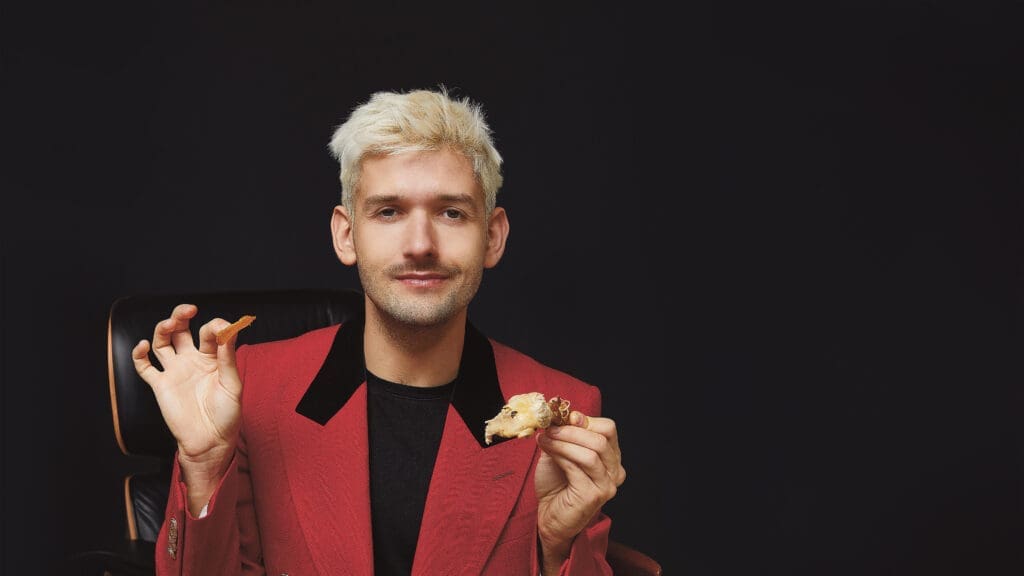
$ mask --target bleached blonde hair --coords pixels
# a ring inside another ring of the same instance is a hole
[[[456,99],[450,97],[446,88],[442,87],[437,90],[416,90],[408,92],[377,92],[366,102],[354,108],[346,121],[336,128],[328,146],[332,155],[340,164],[340,177],[342,188],[342,203],[352,215],[354,207],[354,196],[360,180],[362,160],[371,155],[395,155],[406,152],[439,150],[446,147],[462,154],[471,161],[476,176],[484,192],[487,215],[495,208],[497,194],[503,180],[501,173],[502,159],[493,144],[490,128],[485,121],[482,107],[468,98]]]

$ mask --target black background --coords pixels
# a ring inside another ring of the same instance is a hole
[[[628,480],[606,509],[613,518],[612,537],[652,554],[670,574],[1021,574],[1024,569],[1024,479],[1021,430],[1022,174],[1022,7],[1021,3],[688,3],[663,12],[633,1],[606,8],[515,2],[501,8],[454,3],[216,4],[114,2],[3,6],[2,510],[2,573],[57,573],[63,557],[122,538],[121,476],[148,463],[121,455],[112,432],[105,363],[105,316],[115,297],[139,292],[357,286],[355,271],[336,263],[327,224],[340,190],[326,144],[334,125],[375,90],[444,86],[483,103],[506,164],[501,196],[513,226],[506,257],[485,281],[470,314],[489,335],[602,388],[606,414],[618,421]]]

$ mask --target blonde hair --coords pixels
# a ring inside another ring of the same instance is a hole
[[[500,170],[502,159],[492,142],[491,132],[484,118],[482,107],[466,98],[459,100],[451,98],[442,86],[439,90],[417,90],[404,93],[394,92],[377,92],[366,102],[354,108],[347,120],[335,130],[328,146],[333,156],[339,162],[343,204],[349,212],[353,212],[354,193],[359,183],[363,159],[369,155],[396,155],[404,152],[438,150],[447,147],[466,156],[471,162],[476,176],[484,192],[487,214],[491,213],[496,205],[496,197],[503,180]]]

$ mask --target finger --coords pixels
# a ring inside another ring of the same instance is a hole
[[[546,433],[540,432],[538,435],[538,443],[542,451],[551,458],[565,475],[569,484],[579,489],[591,489],[600,491],[602,489],[589,474],[577,463],[563,454],[555,446],[553,440],[546,438]]]
[[[183,333],[188,335],[189,342],[191,342],[191,335],[188,328],[189,321],[198,311],[194,305],[186,304],[180,304],[173,309],[170,317],[158,323],[154,329],[152,344],[153,351],[162,362],[163,356],[174,354],[174,346],[179,342],[172,342],[172,336],[180,342],[181,338],[175,333]]]
[[[220,331],[231,324],[222,318],[214,318],[205,324],[200,328],[199,337],[200,346],[199,351],[204,354],[216,355],[220,356],[216,335]],[[232,361],[236,338],[233,338],[222,346],[225,351],[230,350]]]
[[[209,355],[215,355],[221,384],[224,389],[234,396],[236,401],[240,400],[242,384],[238,375],[235,355],[236,335],[222,344],[218,344],[217,334],[231,324],[222,318],[215,318],[200,327],[200,352]]]
[[[576,443],[587,447],[598,453],[601,457],[617,485],[621,485],[626,477],[621,465],[621,453],[618,442],[615,422],[609,418],[590,417],[578,412],[573,412],[570,416],[570,422],[578,422],[586,427],[574,426],[552,426],[548,429],[554,436],[562,440]]]
[[[589,417],[581,412],[577,411],[572,411],[570,414],[570,424],[586,429],[589,429],[590,421]]]
[[[578,411],[573,411],[570,415],[570,423],[581,428],[598,433],[606,437],[613,446],[618,450],[619,446],[616,423],[612,419],[600,417],[589,416]]]
[[[614,420],[607,418],[586,415],[581,412],[575,411],[570,414],[570,422],[587,430],[598,433],[607,438],[609,442],[617,453],[620,451],[617,430],[617,426]]]
[[[135,369],[139,374],[151,387],[156,384],[160,371],[155,368],[150,361],[148,354],[150,346],[148,341],[142,340],[133,348],[131,353]]]
[[[599,453],[590,447],[561,439],[551,434],[552,430],[549,427],[539,439],[540,444],[546,453],[563,458],[571,462],[586,474],[594,484],[605,490],[612,489],[617,485],[617,464],[612,469],[607,466]]]
[[[172,331],[170,335],[172,343],[176,348],[181,345],[193,346],[193,342],[189,326],[190,320],[197,314],[198,308],[191,304],[179,304],[173,310],[169,319],[170,321],[169,325]]]
[[[557,453],[544,451],[546,454],[564,474],[568,483],[567,489],[578,499],[585,503],[585,507],[589,509],[587,513],[588,517],[605,503],[615,497],[617,490],[617,486],[606,479],[597,481],[592,477],[576,462],[571,459]]]

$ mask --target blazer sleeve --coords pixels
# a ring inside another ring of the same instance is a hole
[[[569,558],[564,562],[559,572],[560,576],[612,576],[612,571],[606,560],[611,519],[602,512],[599,512],[584,531],[579,534],[574,541],[571,549]]]
[[[195,518],[188,510],[187,488],[181,477],[180,463],[175,453],[170,487],[164,522],[157,539],[155,556],[157,576],[263,576],[262,552],[255,511],[247,448],[242,430],[238,447],[225,475],[211,497],[205,517]],[[245,346],[238,349],[236,358],[240,374],[245,375]]]

